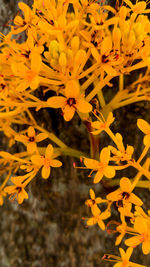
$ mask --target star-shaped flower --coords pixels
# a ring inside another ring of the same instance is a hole
[[[74,80],[70,80],[69,82],[68,80],[65,90],[65,96],[55,96],[48,99],[48,105],[53,108],[61,108],[63,113],[64,118],[66,121],[70,121],[73,117],[75,113],[75,111],[78,111],[82,113],[90,113],[88,112],[92,111],[92,105],[86,101],[84,99],[80,94],[80,87],[78,81]]]
[[[108,165],[110,158],[110,151],[108,147],[104,147],[106,148],[103,148],[100,154],[100,161],[99,161],[92,159],[85,158],[84,161],[85,166],[89,169],[93,169],[92,170],[91,174],[93,171],[97,171],[95,176],[94,179],[94,183],[96,183],[100,182],[104,175],[108,178],[113,178],[115,175],[115,168],[112,166],[108,166]]]
[[[51,167],[59,167],[63,164],[58,160],[54,159],[54,150],[52,145],[50,143],[46,149],[45,154],[45,156],[35,155],[34,154],[31,158],[32,163],[41,167],[42,166],[43,166],[42,169],[42,176],[45,180],[46,179],[50,176]]]

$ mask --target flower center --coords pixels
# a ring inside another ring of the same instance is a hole
[[[35,137],[33,136],[34,137],[29,137],[29,142],[34,142],[35,141]]]
[[[123,192],[122,195],[123,199],[128,199],[130,196],[131,195],[127,192]]]
[[[16,187],[16,189],[18,192],[19,194],[21,192],[22,188],[20,187]]]
[[[67,99],[67,104],[70,106],[72,106],[76,104],[76,102],[75,98],[71,98]]]
[[[94,199],[92,199],[92,204],[94,205],[96,203]]]

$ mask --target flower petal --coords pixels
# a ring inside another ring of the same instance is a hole
[[[94,204],[93,206],[92,204],[91,210],[93,215],[96,216],[100,213],[100,210],[96,204]]]
[[[104,170],[104,175],[108,178],[113,178],[114,177],[116,172],[115,171],[114,167],[110,166],[107,166]]]
[[[100,154],[100,162],[108,163],[110,158],[110,149],[108,147],[104,147],[106,148],[103,148]]]
[[[142,250],[145,255],[149,254],[150,250],[150,241],[147,241],[143,242],[142,246]]]
[[[73,118],[75,111],[74,107],[72,107],[68,105],[67,104],[63,110],[64,115],[63,113],[63,115],[65,120],[68,121],[69,121]]]
[[[45,154],[46,158],[51,158],[53,154],[53,146],[50,144],[49,144],[46,149],[46,150]]]
[[[94,200],[95,200],[95,193],[93,189],[90,189],[89,191],[91,199]]]
[[[84,158],[84,165],[89,169],[97,169],[98,167],[99,162],[96,160],[92,159]]]
[[[125,244],[128,246],[135,247],[141,243],[140,236],[134,236],[130,238],[126,240],[125,239]]]
[[[42,171],[42,176],[44,179],[48,179],[48,178],[50,175],[50,167],[43,166]]]
[[[38,142],[40,142],[49,137],[48,136],[46,133],[42,133],[38,134],[35,138],[35,141]]]
[[[34,137],[35,135],[35,131],[33,127],[31,126],[29,127],[27,132],[29,137]]]
[[[129,179],[125,177],[123,177],[122,179],[121,177],[120,183],[120,187],[123,192],[129,192],[130,193],[132,189],[131,188],[131,183]]]
[[[144,205],[143,204],[142,200],[133,193],[131,193],[130,196],[130,202],[138,206]]]
[[[53,167],[58,167],[62,166],[62,162],[58,160],[51,160],[50,162],[50,166]]]
[[[150,126],[148,122],[142,119],[138,119],[137,121],[137,125],[140,130],[144,133],[146,134],[150,133]]]
[[[61,96],[56,96],[49,98],[47,101],[48,105],[53,108],[61,108],[65,107],[66,103],[66,98]]]
[[[78,98],[80,90],[79,82],[76,80],[69,80],[66,85],[65,92],[66,97],[69,98],[76,98],[74,99]]]
[[[75,105],[75,107],[82,113],[90,113],[88,112],[92,111],[92,105],[86,101],[81,99],[77,100],[77,103]]]
[[[93,181],[95,184],[100,182],[103,177],[103,173],[101,171],[97,171],[97,172],[94,178],[94,181]]]

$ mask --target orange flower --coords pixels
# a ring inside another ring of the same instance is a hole
[[[16,140],[23,143],[27,146],[27,149],[28,153],[32,154],[33,153],[36,151],[37,147],[36,143],[41,141],[47,138],[47,134],[43,133],[41,133],[37,135],[36,136],[35,131],[33,127],[31,126],[28,128],[27,135],[17,135],[15,136],[15,140]]]
[[[145,146],[150,146],[150,123],[149,125],[147,121],[146,123],[146,121],[142,119],[138,119],[137,121],[137,125],[140,130],[146,135],[143,140]]]
[[[28,67],[22,62],[13,62],[11,66],[12,68],[12,70],[15,76],[17,77],[16,80],[18,84],[16,87],[16,90],[20,92],[22,92],[28,88],[29,87],[33,90],[37,89],[38,85],[39,87],[40,78],[39,74],[41,67],[42,59],[41,61],[41,56],[37,53],[32,53],[30,59],[31,57],[31,62],[30,67]]]
[[[42,176],[45,180],[46,179],[50,176],[51,167],[59,167],[63,164],[58,160],[52,159],[54,158],[53,147],[50,143],[46,149],[45,156],[35,155],[34,154],[31,158],[32,163],[39,166],[43,166],[42,169]]]
[[[101,213],[100,208],[99,211],[98,209],[96,213],[95,211],[95,215],[87,220],[87,225],[90,226],[98,223],[99,227],[104,231],[105,229],[105,225],[103,221],[104,220],[105,220],[111,216],[111,213],[107,210],[105,210],[105,211]]]
[[[132,194],[132,185],[129,179],[125,177],[122,177],[120,181],[120,188],[111,193],[107,195],[107,199],[112,201],[115,202],[122,201],[123,203],[123,205],[128,203],[132,203],[136,205],[141,206],[143,203],[141,199],[137,197],[133,192]]]
[[[64,118],[66,121],[70,121],[73,117],[76,110],[77,112],[77,110],[82,113],[89,113],[92,109],[92,105],[87,102],[81,97],[80,92],[80,88],[79,83],[75,80],[70,80],[69,82],[68,80],[65,90],[65,97],[61,96],[55,96],[48,99],[48,105],[53,108],[62,108]]]
[[[89,207],[91,207],[91,209],[93,216],[95,213],[96,215],[99,210],[98,206],[96,205],[102,203],[107,202],[107,200],[103,200],[99,197],[96,198],[95,195],[94,191],[91,189],[89,190],[91,199],[86,200],[85,204]]]
[[[137,217],[135,220],[134,226],[134,230],[138,233],[140,234],[135,236],[134,236],[126,240],[125,243],[127,246],[134,247],[142,243],[142,249],[143,253],[147,255],[149,252],[150,254],[150,220],[148,220],[142,217]]]
[[[7,186],[4,190],[4,192],[9,193],[7,194],[11,194],[10,195],[11,200],[14,200],[16,198],[19,204],[21,204],[22,203],[24,199],[28,199],[28,195],[24,188],[24,186],[22,182],[24,178],[12,177],[11,180],[14,184],[15,185]]]
[[[116,162],[118,165],[120,162],[121,161],[125,161],[129,162],[132,158],[133,152],[134,152],[134,148],[132,146],[128,145],[127,146],[126,150],[123,143],[123,139],[121,135],[122,134],[116,133],[115,138],[116,136],[117,145],[118,149],[114,148],[116,147],[110,146],[109,147],[110,149],[113,155],[114,155],[113,158]]]
[[[22,32],[26,30],[30,27],[31,27],[31,25],[34,19],[34,23],[36,23],[37,18],[30,8],[29,7],[29,6],[22,2],[21,2],[19,3],[18,4],[19,8],[23,11],[24,15],[24,18],[21,18],[23,17],[17,15],[14,20],[14,24],[17,25],[12,27],[12,32],[13,34],[17,34]]]
[[[133,248],[129,247],[131,248],[128,248],[126,252],[121,248],[119,248],[120,253],[121,257],[121,258],[117,256],[113,255],[109,255],[109,254],[104,255],[103,260],[110,261],[118,262],[112,266],[117,267],[127,267],[136,266],[136,264],[134,265],[135,264],[129,261],[129,260],[133,251]],[[137,265],[140,266],[142,267],[142,265]]]
[[[104,148],[103,148],[100,154],[100,161],[99,161],[92,159],[85,158],[84,161],[85,166],[89,169],[93,169],[92,170],[91,174],[93,171],[97,171],[97,172],[94,178],[94,183],[96,183],[100,182],[104,175],[108,178],[113,178],[115,175],[115,170],[113,166],[108,166],[108,165],[110,158],[110,150],[106,147]]]
[[[95,121],[91,123],[91,126],[97,130],[90,132],[95,135],[101,133],[103,131],[105,131],[105,129],[109,128],[109,127],[113,122],[115,118],[114,119],[113,114],[111,111],[108,115],[106,122],[103,117],[103,121],[100,117],[96,116],[98,119],[98,121]]]

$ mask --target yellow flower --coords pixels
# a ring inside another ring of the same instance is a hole
[[[116,147],[110,146],[109,147],[110,149],[113,155],[114,155],[113,158],[116,162],[118,164],[119,164],[121,160],[122,162],[125,161],[129,162],[132,158],[132,155],[134,151],[134,148],[132,146],[128,145],[127,146],[126,150],[123,143],[123,139],[121,135],[122,134],[116,133],[115,138],[116,136],[117,145],[118,149],[114,148]]]
[[[53,147],[51,144],[49,144],[46,149],[45,156],[35,155],[34,154],[31,158],[32,163],[41,167],[42,166],[43,166],[42,169],[42,176],[45,180],[46,179],[50,176],[51,167],[59,167],[63,164],[58,160],[52,159],[54,158],[54,154]]]
[[[68,80],[65,90],[65,97],[61,96],[55,96],[48,99],[48,105],[53,108],[62,108],[64,118],[66,121],[70,121],[73,117],[76,110],[77,112],[77,110],[82,113],[89,113],[92,109],[92,105],[85,101],[80,94],[80,88],[79,83],[75,80],[70,80],[69,82]]]
[[[89,169],[92,169],[92,173],[93,171],[97,171],[97,172],[94,178],[94,183],[96,183],[100,182],[104,175],[108,178],[113,178],[115,175],[115,170],[113,166],[108,166],[108,165],[110,158],[110,150],[106,147],[104,148],[103,148],[100,154],[100,161],[99,161],[92,159],[85,158],[84,161],[85,166]]]
[[[23,143],[27,146],[27,149],[28,153],[32,154],[33,153],[36,151],[37,147],[36,143],[41,141],[47,138],[47,134],[43,133],[41,133],[37,135],[36,136],[35,131],[33,127],[31,126],[28,128],[27,135],[17,135],[15,136],[15,140],[16,140]]]
[[[24,188],[23,182],[22,184],[23,179],[18,177],[12,177],[11,180],[12,181],[14,185],[8,186],[4,188],[4,192],[8,193],[9,195],[10,193],[10,199],[13,200],[16,198],[19,204],[21,204],[22,203],[24,199],[28,199],[28,195]]]
[[[140,130],[145,134],[145,136],[143,140],[145,146],[150,146],[150,123],[149,125],[147,121],[146,123],[146,121],[142,119],[138,119],[137,121],[137,125]]]
[[[97,130],[90,132],[95,135],[96,135],[102,132],[103,131],[105,131],[105,129],[109,128],[109,127],[113,122],[115,118],[114,119],[113,114],[111,111],[108,115],[106,122],[105,120],[100,118],[101,117],[96,116],[98,119],[98,121],[95,121],[91,123],[91,126]]]
[[[126,252],[121,248],[119,248],[120,253],[121,257],[121,258],[117,256],[113,255],[109,255],[109,254],[104,255],[103,260],[110,261],[116,261],[117,263],[112,266],[117,267],[130,267],[134,266],[134,263],[130,262],[129,260],[133,251],[133,248],[129,247],[131,248],[128,248]],[[140,266],[139,264],[138,266]]]
[[[94,191],[91,189],[89,190],[91,199],[86,200],[85,204],[89,207],[91,207],[91,210],[93,215],[97,214],[97,213],[99,210],[98,206],[96,205],[102,203],[107,202],[107,200],[103,200],[99,197],[96,198],[95,195]]]
[[[24,15],[24,18],[20,17],[22,16],[17,15],[14,20],[14,24],[17,26],[12,26],[12,32],[13,34],[17,34],[22,32],[26,30],[30,27],[31,27],[32,22],[36,23],[37,18],[36,17],[35,15],[29,7],[29,6],[22,2],[18,3],[19,8],[23,11]]]
[[[32,53],[31,60],[31,67],[28,67],[22,62],[19,63],[13,62],[11,67],[14,74],[17,78],[16,80],[18,84],[16,88],[17,91],[21,92],[25,90],[29,87],[33,90],[34,90],[39,86],[40,78],[39,74],[41,66],[42,61],[40,55],[36,53]]]
[[[139,235],[134,236],[126,240],[125,243],[126,245],[131,247],[135,247],[141,243],[142,243],[142,249],[143,253],[147,255],[148,254],[150,253],[150,224],[149,220],[146,219],[142,217],[137,217],[136,219],[135,217],[134,229]]]
[[[95,215],[87,220],[87,225],[90,226],[98,223],[99,227],[104,231],[105,229],[105,225],[103,221],[104,220],[105,220],[111,216],[111,213],[107,210],[106,210],[103,212],[100,211],[100,208],[99,211],[98,209],[96,213],[95,211]]]
[[[146,9],[147,3],[147,1],[136,1],[136,3],[134,6],[130,0],[124,0],[124,1],[131,9],[134,13],[138,14],[145,13],[149,13],[150,11],[149,9]]]
[[[132,194],[132,185],[129,179],[125,177],[122,177],[120,181],[120,188],[111,193],[107,195],[107,199],[112,201],[115,202],[122,201],[123,205],[128,203],[132,203],[138,206],[141,206],[143,203],[141,199],[137,197],[133,192]]]
[[[100,51],[100,55],[96,48],[92,48],[91,51],[92,54],[95,59],[100,65],[100,71],[103,79],[105,71],[108,75],[114,76],[116,76],[118,75],[119,65],[121,66],[122,61],[123,63],[123,59],[120,55],[120,53],[118,50],[114,49],[114,45],[113,44],[112,39],[110,36],[106,36],[103,41],[102,40]],[[121,36],[120,36],[119,40],[119,44],[120,42]],[[121,35],[121,33],[119,34]]]

